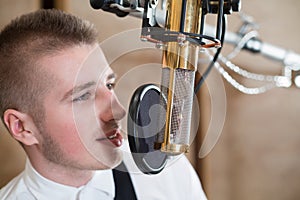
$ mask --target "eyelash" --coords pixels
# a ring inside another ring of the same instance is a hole
[[[90,98],[91,94],[90,92],[87,92],[82,95],[72,100],[74,102],[78,102],[88,100]]]
[[[72,102],[79,102],[88,100],[90,98],[91,94],[90,92],[87,92],[82,95],[72,100]],[[113,90],[114,89],[116,84],[114,83],[107,83],[106,86],[109,90]]]

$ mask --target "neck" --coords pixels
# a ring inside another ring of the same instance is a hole
[[[36,156],[33,160],[29,155],[29,159],[34,169],[43,177],[60,184],[76,187],[79,187],[86,184],[93,176],[94,171],[90,170],[85,170],[59,164],[57,164],[48,160],[42,160],[36,159]]]

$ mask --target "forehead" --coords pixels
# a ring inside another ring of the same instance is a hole
[[[39,62],[46,71],[52,74],[57,79],[69,85],[73,85],[82,84],[88,81],[93,81],[98,82],[107,77],[112,71],[108,64],[104,55],[101,49],[98,45],[81,45],[65,49],[54,55],[42,58]]]

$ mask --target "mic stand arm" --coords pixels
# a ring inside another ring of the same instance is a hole
[[[244,49],[250,51],[254,53],[259,53],[267,58],[277,61],[281,62],[286,66],[288,66],[291,70],[296,71],[300,70],[300,55],[292,51],[264,42],[257,38],[257,33],[256,35],[254,31],[247,34],[242,35],[240,34],[227,31],[225,35],[225,42],[234,45],[238,48],[238,50]],[[204,32],[208,35],[213,35],[215,32],[215,28],[212,26],[206,23]],[[231,56],[228,57],[231,58]]]

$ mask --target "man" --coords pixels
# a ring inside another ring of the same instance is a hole
[[[57,10],[40,10],[22,16],[14,20],[1,31],[0,38],[0,109],[1,117],[12,137],[20,143],[28,156],[25,170],[0,190],[0,199],[114,199],[118,194],[114,189],[121,187],[114,184],[114,179],[118,180],[113,174],[111,169],[121,164],[123,153],[121,147],[124,142],[120,127],[120,120],[125,116],[125,111],[118,101],[114,93],[115,75],[108,65],[103,53],[97,43],[97,33],[91,23]],[[158,175],[148,176],[137,173],[131,173],[131,177],[137,199],[205,199],[200,183],[185,157],[181,157],[167,166],[165,171]]]

